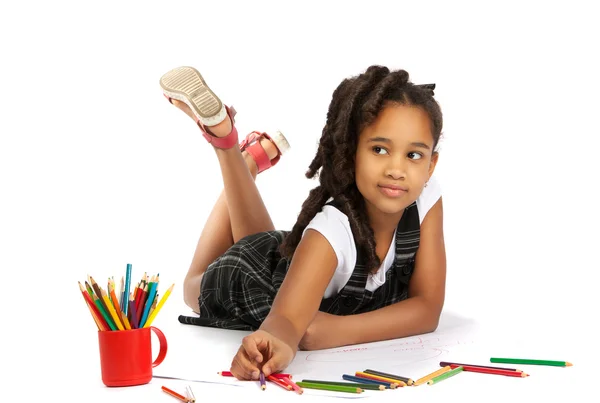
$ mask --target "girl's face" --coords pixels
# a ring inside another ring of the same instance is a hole
[[[437,164],[437,153],[433,154],[433,139],[428,115],[422,108],[395,104],[389,104],[379,114],[375,121],[361,131],[357,148],[355,163],[355,176],[357,187],[365,199],[369,217],[375,215],[399,215],[414,201],[418,198]]]

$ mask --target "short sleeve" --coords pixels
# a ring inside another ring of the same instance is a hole
[[[355,265],[356,259],[356,248],[348,219],[346,215],[336,208],[326,204],[319,213],[318,212],[304,230],[303,235],[308,229],[312,229],[322,234],[328,241],[332,247],[336,255],[338,262],[336,270],[337,274],[351,273]]]
[[[442,190],[440,184],[433,174],[421,194],[418,198],[416,202],[420,220],[421,224],[428,212],[439,199],[440,199]]]

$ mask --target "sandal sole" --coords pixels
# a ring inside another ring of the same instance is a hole
[[[174,69],[164,74],[160,80],[160,85],[165,95],[170,98],[183,102],[188,105],[198,120],[205,126],[213,126],[222,122],[227,116],[227,112],[221,100],[210,89],[199,72],[194,67],[183,66]]]
[[[280,154],[282,155],[288,151],[291,147],[288,141],[285,137],[282,132],[278,130],[274,130],[271,135],[269,132],[268,134],[272,141],[278,149]]]

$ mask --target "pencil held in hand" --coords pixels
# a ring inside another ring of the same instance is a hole
[[[260,380],[261,389],[264,390],[266,389],[266,383],[264,374],[261,370],[259,378]]]

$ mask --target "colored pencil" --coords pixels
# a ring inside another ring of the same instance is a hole
[[[192,386],[187,385],[186,388],[186,394],[189,402],[191,403],[195,403],[196,400],[192,390],[191,387]]]
[[[108,326],[102,318],[101,315],[96,306],[91,299],[88,293],[80,282],[78,282],[82,295],[95,322],[97,326],[100,331],[104,331],[108,329]]]
[[[90,284],[95,294],[98,298],[101,304],[106,312],[109,313],[109,310],[107,305],[102,296],[102,290],[94,279],[90,276]]]
[[[174,287],[173,283],[166,291],[161,298],[153,312],[150,315],[144,326],[145,327],[149,327],[152,323],[160,310],[170,295]]]
[[[405,383],[410,386],[415,382],[410,378],[404,377],[387,373],[377,371],[369,369],[362,371],[365,373],[380,376],[389,378],[394,379],[405,382]]]
[[[125,325],[125,323],[121,314],[121,309],[114,290],[114,286],[112,284],[110,279],[109,279],[107,288],[108,290],[108,294],[114,308],[116,315],[115,315],[118,321],[119,320],[122,324],[124,329],[130,330]]]
[[[137,322],[138,324],[141,323],[144,305],[148,294],[148,286],[146,283],[145,287],[140,293],[136,302]]]
[[[89,286],[89,281],[85,281],[85,287],[90,297],[93,297],[94,293],[94,292],[90,285]]]
[[[382,381],[389,382],[398,386],[401,387],[407,386],[407,384],[403,381],[398,380],[390,378],[369,374],[360,371],[355,373],[355,376],[362,378],[364,378]]]
[[[276,378],[284,378],[284,377],[292,379],[292,375],[287,373],[274,373],[270,375]],[[233,377],[233,374],[229,371],[220,371],[216,373],[218,374],[225,377]]]
[[[288,377],[282,377],[280,378],[276,378],[291,386],[294,391],[299,394],[303,394],[303,389],[294,382]]]
[[[124,328],[119,319],[116,313],[115,309],[109,299],[107,294],[103,289],[101,292],[102,298],[108,308],[108,311],[117,327],[118,330],[124,330]]]
[[[117,330],[117,328],[114,323],[109,314],[105,309],[99,298],[94,294],[93,298],[94,302],[98,309],[101,313],[103,318],[106,322],[110,328],[110,330]]]
[[[125,287],[123,291],[123,296],[122,298],[124,302],[128,299],[130,290],[132,266],[131,264],[127,264],[126,268],[125,281]],[[124,313],[127,314],[128,312],[128,304],[124,304],[125,309]]]
[[[332,391],[338,392],[355,393],[362,393],[362,389],[357,387],[353,387],[334,385],[313,383],[299,382],[297,386],[308,389],[314,389]]]
[[[387,388],[392,389],[396,389],[398,385],[395,383],[386,382],[367,378],[363,378],[354,376],[353,375],[343,374],[342,379],[353,382],[358,383],[369,383],[373,384],[382,385]]]
[[[443,361],[439,363],[440,367],[444,367],[453,365],[460,366],[478,367],[485,368],[495,369],[499,370],[514,371],[522,372],[521,370],[513,368],[499,367],[491,366],[487,366],[470,364],[466,364],[451,362],[447,362]]]
[[[260,373],[259,378],[261,389],[264,390],[266,389],[266,382],[264,374],[261,370]]]
[[[430,385],[435,384],[439,382],[449,378],[461,372],[463,372],[463,368],[464,367],[460,366],[458,367],[433,378],[427,382]]]
[[[131,323],[133,328],[135,329],[139,328],[138,317],[134,299],[130,299],[129,302],[130,310],[132,318],[132,319]]]
[[[506,358],[490,358],[490,362],[497,363],[521,364],[528,365],[537,365],[556,366],[561,367],[572,366],[572,363],[564,361],[543,360],[533,359],[528,359]]]
[[[164,386],[162,386],[161,389],[168,394],[180,400],[187,403],[188,401],[188,399],[184,396]]]
[[[434,378],[438,376],[451,370],[452,368],[448,365],[434,372],[424,376],[424,377],[418,379],[413,385],[413,386],[417,386],[421,385]]]
[[[149,291],[148,298],[144,306],[144,310],[142,316],[142,318],[139,323],[140,327],[144,327],[145,322],[146,322],[148,317],[149,311],[154,301],[154,300],[156,293],[158,283],[154,282],[156,283],[152,283],[152,285]]]
[[[270,376],[267,376],[267,379],[272,382],[283,388],[288,390],[292,390],[292,386],[286,383],[281,379],[272,376],[272,375],[268,375]]]
[[[382,391],[386,389],[384,385],[371,384],[367,383],[344,382],[326,381],[317,380],[303,379],[302,382],[306,383],[317,384],[321,384],[334,385],[341,386],[356,387],[367,390],[380,390]]]
[[[513,377],[526,377],[530,375],[520,371],[515,371],[499,370],[488,368],[469,366],[462,366],[464,371],[471,372],[484,373],[488,374],[501,375]],[[461,366],[458,365],[453,365],[449,366],[453,369]]]
[[[123,307],[124,307],[124,305],[128,303],[128,296],[125,295],[124,281],[124,277],[122,275],[120,283],[120,293],[119,291],[120,299],[120,306]],[[127,314],[127,311],[126,313],[124,309],[123,312],[123,313]]]

